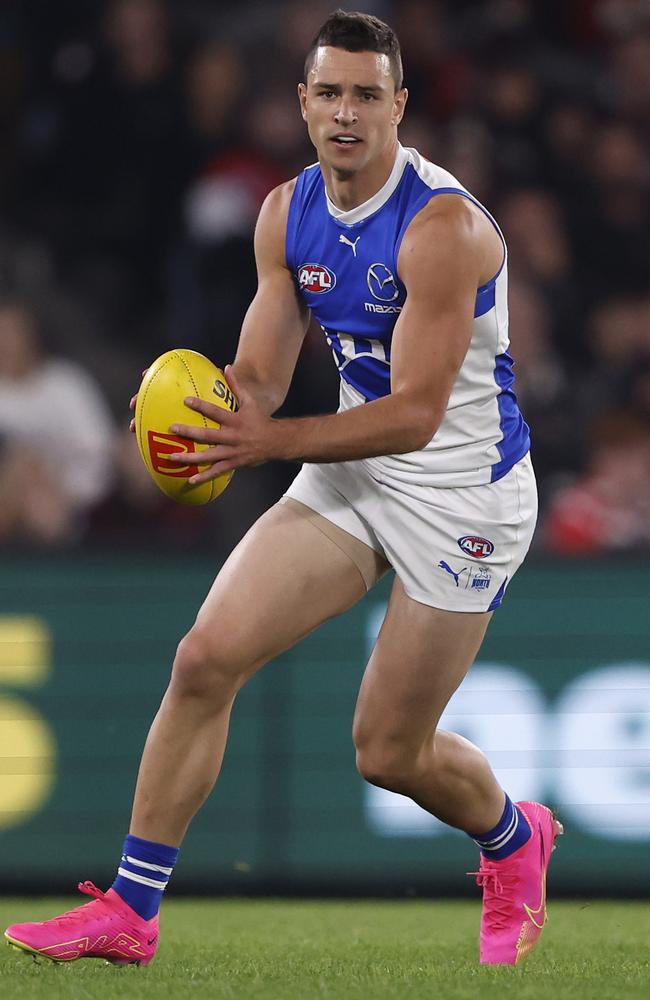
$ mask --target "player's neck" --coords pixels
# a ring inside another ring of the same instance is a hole
[[[340,210],[349,211],[363,204],[375,195],[386,183],[393,169],[399,146],[396,138],[381,156],[357,172],[344,173],[336,170],[328,164],[320,164],[329,200]]]

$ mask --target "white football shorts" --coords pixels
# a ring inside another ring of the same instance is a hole
[[[500,480],[484,485],[453,488],[445,488],[381,481],[363,460],[340,463],[305,464],[286,493],[383,555],[393,567],[409,596],[417,601],[446,611],[483,612],[495,609],[501,604],[506,588],[529,550],[537,518],[537,490],[530,455],[526,455]]]

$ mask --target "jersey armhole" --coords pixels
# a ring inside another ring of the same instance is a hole
[[[412,220],[425,205],[436,196],[444,194],[453,194],[464,197],[480,209],[493,225],[501,240],[503,248],[503,258],[497,273],[485,283],[477,288],[477,297],[493,287],[504,268],[507,260],[507,247],[505,239],[499,225],[489,211],[475,198],[467,191],[461,188],[442,187],[428,190],[416,201],[413,207],[413,211],[404,222],[401,227],[395,244],[394,261],[396,274],[398,273],[397,266],[399,253],[404,235]]]

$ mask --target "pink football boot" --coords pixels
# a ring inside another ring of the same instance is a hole
[[[530,839],[509,857],[498,861],[490,860],[481,855],[480,871],[469,873],[477,876],[477,884],[483,888],[483,903],[480,934],[480,961],[484,964],[502,964],[515,965],[528,955],[537,943],[546,921],[546,875],[555,840],[564,830],[547,807],[534,802],[518,802],[518,806],[527,818],[532,831]]]
[[[80,892],[96,897],[93,901],[46,921],[13,925],[6,930],[5,936],[9,944],[35,955],[59,962],[71,961],[81,958],[99,958],[116,965],[148,965],[154,956],[158,940],[159,919],[158,915],[147,921],[142,918],[111,889],[105,893],[88,881],[78,885]]]

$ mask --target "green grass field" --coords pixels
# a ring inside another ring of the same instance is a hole
[[[550,912],[551,920],[535,953],[518,968],[482,968],[477,962],[478,905],[463,902],[180,900],[168,900],[164,906],[162,944],[152,965],[147,968],[116,968],[95,960],[61,965],[39,962],[8,947],[0,948],[0,996],[5,1000],[97,1000],[182,998],[244,1000],[307,1000],[329,998],[352,1000],[479,998],[561,998],[599,1000],[650,997],[650,902],[554,902]],[[0,900],[0,924],[45,918],[75,904],[67,900]]]

